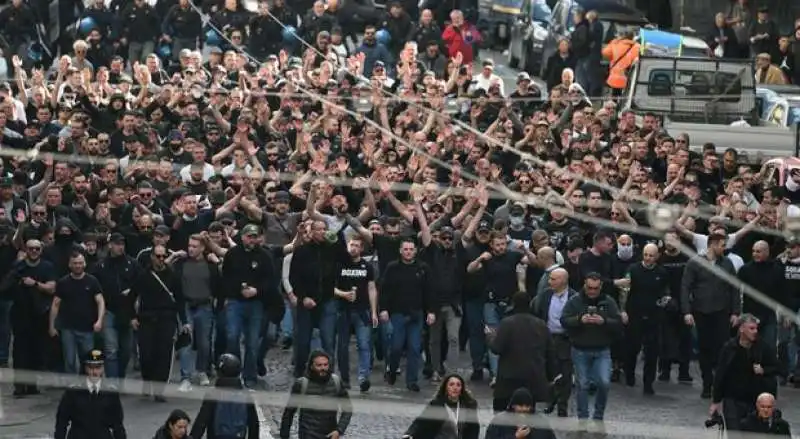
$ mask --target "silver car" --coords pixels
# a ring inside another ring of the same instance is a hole
[[[544,44],[548,37],[552,16],[552,12],[545,0],[523,0],[521,13],[512,24],[510,31],[510,42],[508,48],[508,65],[531,74],[538,75],[543,66],[543,52]]]

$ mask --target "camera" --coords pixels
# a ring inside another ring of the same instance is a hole
[[[721,414],[717,412],[716,412],[711,415],[711,417],[704,422],[706,428],[711,428],[717,426],[723,426],[724,424],[724,420]]]

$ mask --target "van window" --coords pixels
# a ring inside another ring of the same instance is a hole
[[[742,94],[742,86],[741,79],[737,74],[722,72],[710,72],[664,69],[654,69],[649,72],[648,85],[648,93],[652,96],[668,96],[672,95],[681,96],[694,100],[712,100],[720,97],[724,92],[725,96],[717,100],[720,102],[735,103],[740,101]]]

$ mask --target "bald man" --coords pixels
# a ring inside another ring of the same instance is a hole
[[[556,407],[559,418],[568,416],[568,403],[571,391],[573,366],[571,358],[571,345],[568,337],[560,322],[564,306],[571,297],[575,296],[579,293],[569,287],[568,271],[563,268],[556,267],[549,273],[547,286],[542,293],[534,298],[532,310],[534,315],[545,322],[553,338],[554,346],[558,366],[557,375],[562,374],[562,379],[555,385],[552,406],[548,409],[552,411]]]
[[[790,424],[781,417],[781,412],[775,409],[776,401],[774,396],[770,393],[765,392],[759,395],[756,401],[756,410],[748,415],[742,422],[741,427],[741,431],[761,434],[791,437]]]
[[[549,279],[552,272],[561,266],[556,261],[556,252],[552,247],[546,246],[539,249],[536,254],[537,256],[537,263],[539,267],[544,270],[544,272],[538,283],[537,289],[533,293],[534,297],[544,292],[549,287]]]
[[[641,262],[633,264],[629,268],[627,276],[630,280],[630,288],[620,290],[619,303],[623,322],[627,321],[626,332],[625,379],[628,386],[634,386],[636,364],[640,352],[644,349],[643,391],[646,396],[655,394],[653,386],[656,374],[659,351],[660,322],[663,309],[671,300],[667,271],[657,264],[660,252],[655,244],[647,244],[643,249]]]
[[[50,370],[50,366],[54,366],[60,363],[60,359],[55,359],[53,341],[47,332],[49,324],[49,312],[55,287],[55,267],[49,262],[41,258],[44,245],[41,241],[33,239],[26,242],[24,259],[16,262],[4,279],[0,287],[13,298],[11,322],[14,339],[12,357],[15,370],[37,371]],[[14,396],[20,397],[39,393],[35,383],[15,382]]]
[[[770,256],[770,245],[765,241],[756,241],[752,248],[752,261],[745,264],[739,271],[737,275],[742,282],[753,287],[767,296],[772,301],[785,305],[790,305],[786,292],[784,268],[780,262]],[[760,320],[759,331],[760,339],[774,347],[777,342],[778,323],[774,307],[756,300],[748,294],[744,294],[742,305],[743,312],[752,314]]]

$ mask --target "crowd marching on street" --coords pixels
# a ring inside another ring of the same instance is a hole
[[[165,388],[177,361],[180,393],[206,392],[199,414],[173,409],[156,438],[259,438],[256,398],[269,349],[291,350],[295,382],[275,436],[288,439],[297,413],[299,438],[340,438],[356,418],[349,394],[368,394],[376,379],[416,394],[433,382],[436,394],[402,435],[410,439],[555,438],[553,431],[531,421],[573,417],[601,433],[612,383],[638,388],[648,397],[667,382],[701,382],[710,422],[734,430],[791,436],[776,402],[780,386],[800,386],[796,315],[800,307],[800,238],[784,232],[789,212],[800,200],[800,172],[791,172],[780,186],[766,184],[764,173],[739,162],[736,150],[709,143],[691,151],[689,134],[665,131],[658,115],[622,110],[602,90],[623,88],[618,77],[634,60],[616,66],[625,53],[595,39],[596,13],[576,9],[574,34],[547,63],[546,91],[536,86],[528,73],[519,73],[512,91],[494,71],[495,63],[480,54],[474,4],[456,1],[421,9],[415,1],[393,1],[364,23],[353,18],[369,7],[336,2],[268,0],[251,13],[236,1],[100,1],[85,7],[76,36],[65,44],[52,67],[13,56],[13,80],[0,85],[0,367],[15,370],[14,398],[25,398],[42,392],[35,376],[82,376],[66,384],[56,417],[55,439],[126,438],[120,390],[129,378],[141,376],[144,394],[169,407]],[[718,23],[725,56],[768,58],[760,77],[792,82],[798,32],[781,38],[761,8],[754,19],[736,7]],[[35,6],[14,0],[0,15],[0,31],[14,47],[30,41]],[[656,225],[651,206],[662,204],[680,208],[667,227]],[[471,372],[463,377],[447,366],[462,355],[471,359]],[[491,387],[492,401],[476,400],[469,387]],[[482,426],[475,410],[492,407],[493,422]],[[599,66],[604,54],[616,67],[606,80]],[[324,407],[307,407],[308,395],[331,402]],[[632,37],[624,32],[611,46]]]

